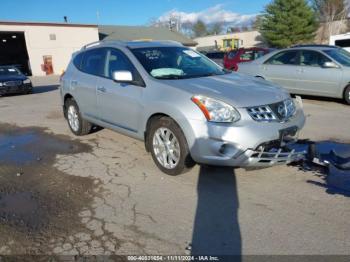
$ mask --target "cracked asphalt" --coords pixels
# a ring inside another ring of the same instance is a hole
[[[290,254],[309,255],[350,255],[350,198],[339,191],[330,189],[326,182],[315,172],[302,170],[296,166],[282,166],[251,171],[240,169],[198,166],[186,174],[175,177],[166,176],[157,169],[150,156],[144,149],[143,143],[105,129],[86,136],[77,138],[72,135],[62,115],[56,77],[34,78],[34,94],[0,97],[0,254],[36,254],[81,255],[116,254],[120,255],[139,254],[241,254],[286,255]],[[350,144],[350,108],[335,100],[308,98],[304,100],[307,125],[300,136],[317,141],[329,140]]]

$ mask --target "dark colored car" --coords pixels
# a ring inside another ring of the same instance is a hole
[[[203,54],[218,64],[218,65],[223,66],[224,56],[225,56],[225,52],[219,51],[212,51],[208,52],[203,52]]]
[[[32,92],[33,87],[30,79],[19,71],[15,66],[0,66],[0,95],[12,94],[19,93],[23,93],[27,94]]]
[[[261,48],[239,48],[241,49],[232,50],[225,54],[224,59],[224,66],[225,68],[230,70],[237,71],[238,69],[238,64],[240,63],[252,61],[270,52],[270,50],[269,49]]]

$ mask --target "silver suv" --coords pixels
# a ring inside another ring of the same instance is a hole
[[[264,80],[254,78],[227,71],[199,53],[178,43],[165,41],[161,42],[106,42],[91,43],[74,54],[71,62],[61,80],[61,94],[64,113],[72,132],[76,135],[84,135],[90,132],[92,125],[96,125],[111,129],[145,142],[146,150],[150,152],[156,165],[164,172],[171,175],[180,174],[197,163],[238,167],[267,166],[292,162],[303,157],[303,153],[290,150],[288,145],[294,142],[305,121],[301,100],[293,100],[285,90]]]

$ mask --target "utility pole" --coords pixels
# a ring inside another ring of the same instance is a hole
[[[97,23],[98,24],[100,24],[100,14],[98,10],[96,11]]]

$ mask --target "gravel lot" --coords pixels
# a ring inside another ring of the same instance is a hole
[[[331,189],[318,171],[306,171],[297,166],[283,166],[251,171],[241,169],[206,167],[197,166],[189,173],[174,178],[162,174],[154,165],[150,155],[145,152],[143,143],[105,129],[78,139],[71,134],[61,111],[56,77],[34,78],[35,87],[32,95],[0,97],[0,254],[204,254],[263,254],[267,255],[308,254],[329,254],[350,255],[350,199],[348,195]],[[300,136],[316,141],[330,140],[350,144],[350,107],[335,100],[308,98],[303,100],[308,123]]]

